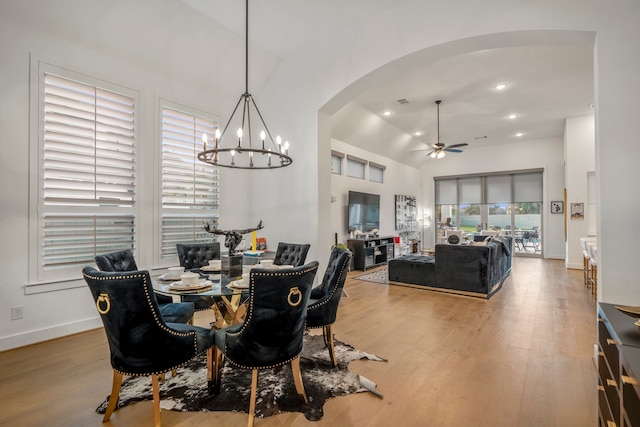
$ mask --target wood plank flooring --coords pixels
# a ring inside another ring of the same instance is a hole
[[[332,399],[325,406],[325,417],[319,422],[309,422],[300,414],[285,414],[256,420],[256,427],[293,426],[486,426],[547,426],[580,427],[597,425],[596,369],[593,362],[593,346],[596,340],[596,305],[589,290],[583,287],[582,271],[565,269],[563,261],[516,257],[512,274],[499,292],[489,300],[485,300],[397,286],[389,286],[353,279],[363,272],[351,272],[345,288],[349,297],[343,299],[334,331],[337,338],[365,351],[389,358],[388,363],[357,361],[350,364],[351,370],[376,382],[384,400],[366,392]],[[104,331],[100,329],[0,354],[0,426],[141,426],[154,424],[151,402],[141,402],[115,412],[108,424],[93,410],[110,393],[111,373],[108,348]],[[188,413],[162,411],[163,426],[246,426],[247,415],[243,413]],[[196,324],[207,325],[211,318],[207,312],[197,314]]]

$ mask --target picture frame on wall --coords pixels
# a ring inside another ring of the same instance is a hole
[[[584,203],[571,203],[571,220],[576,219],[580,220],[584,219]]]
[[[552,201],[551,204],[551,213],[554,214],[560,214],[564,213],[564,202],[562,201]]]
[[[396,230],[403,231],[414,230],[416,226],[417,210],[417,200],[416,196],[406,195],[395,195],[395,214]]]

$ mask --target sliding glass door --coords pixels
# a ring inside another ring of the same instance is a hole
[[[513,236],[514,255],[542,256],[542,170],[535,170],[481,175],[435,178],[436,208],[436,243],[445,243],[446,229],[454,228],[463,231],[468,240],[476,239],[478,235],[497,233]]]

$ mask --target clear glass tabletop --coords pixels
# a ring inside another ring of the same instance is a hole
[[[153,285],[156,292],[162,294],[171,296],[180,295],[191,295],[219,297],[224,296],[230,297],[238,294],[248,293],[248,288],[236,288],[229,285],[242,278],[241,276],[235,277],[230,277],[225,273],[214,273],[203,271],[199,269],[188,270],[201,275],[198,286],[193,288],[180,286],[182,282],[175,280],[164,280],[164,275],[155,280]]]

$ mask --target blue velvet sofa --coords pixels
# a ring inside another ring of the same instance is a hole
[[[434,257],[411,255],[403,256],[390,260],[388,264],[389,281],[423,286],[438,290],[489,298],[499,290],[504,282],[510,275],[512,264],[512,238],[508,236],[499,236],[484,244],[455,245],[447,244],[436,244]]]

